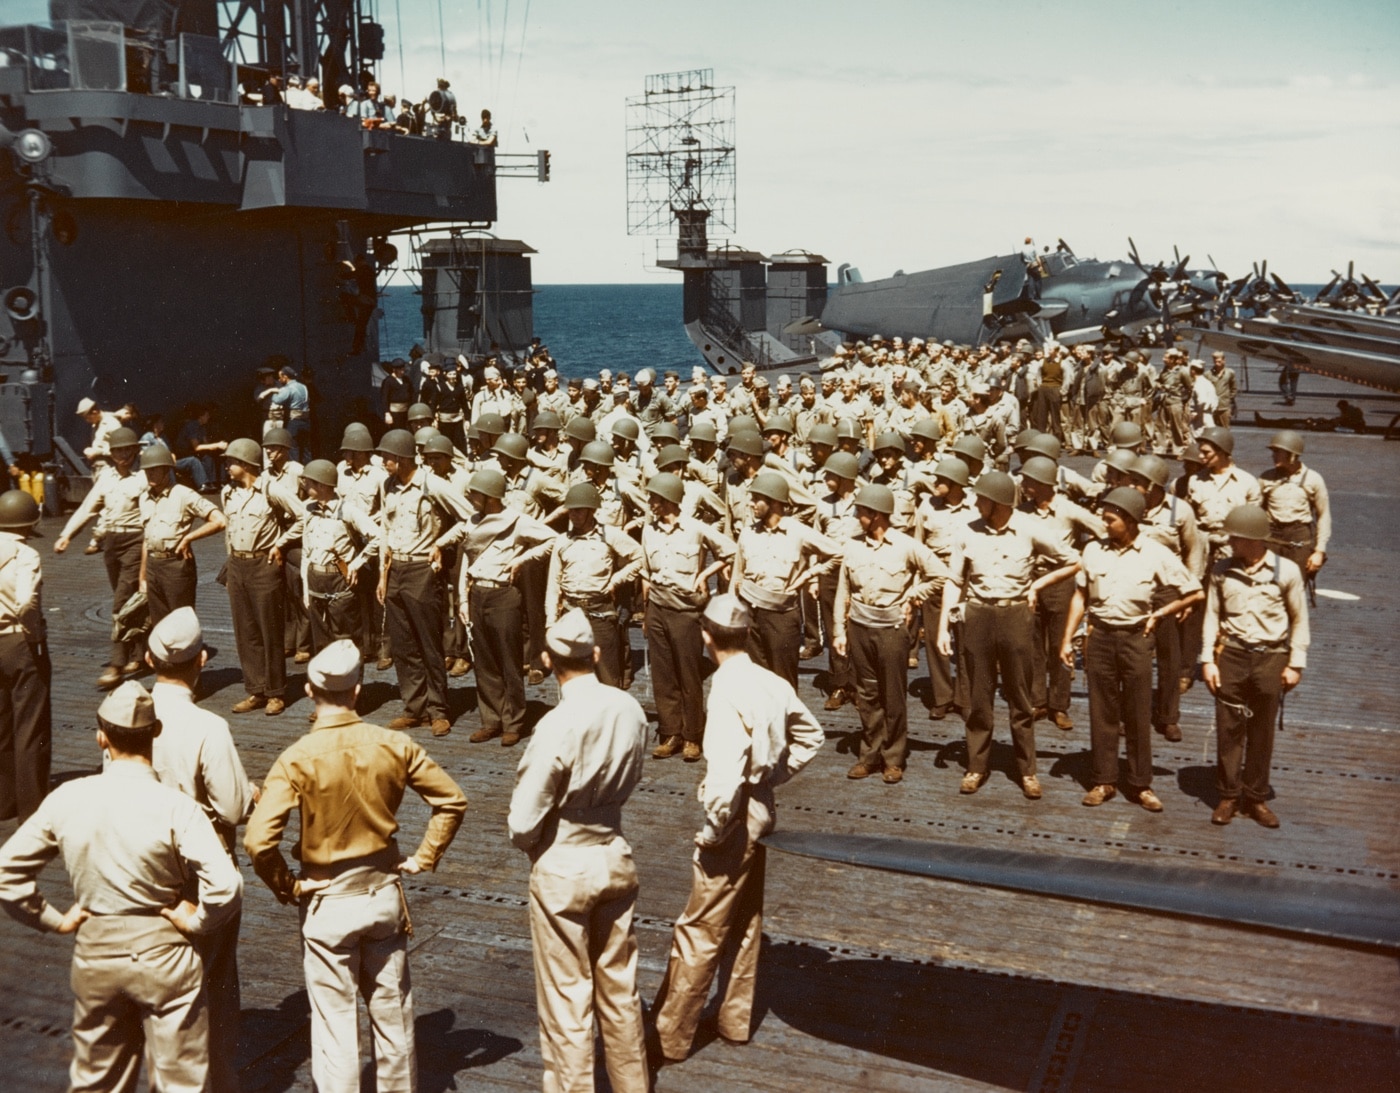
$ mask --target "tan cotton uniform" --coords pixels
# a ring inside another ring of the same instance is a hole
[[[644,1093],[649,1087],[640,999],[636,987],[637,946],[632,921],[638,886],[631,849],[621,830],[621,811],[644,771],[647,724],[644,712],[634,698],[588,674],[562,683],[560,701],[537,725],[519,765],[507,822],[512,842],[531,857],[530,912],[545,1093],[586,1093],[594,1088],[594,1019],[596,1015],[612,1088],[619,1093]]]

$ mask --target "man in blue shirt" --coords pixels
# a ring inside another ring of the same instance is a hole
[[[280,386],[270,396],[270,405],[281,407],[285,411],[286,427],[291,436],[293,443],[291,458],[303,463],[310,461],[309,438],[310,431],[309,416],[309,396],[306,386],[299,381],[297,372],[293,366],[286,364],[279,369]]]

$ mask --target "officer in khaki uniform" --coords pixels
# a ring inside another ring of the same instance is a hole
[[[379,553],[379,526],[362,508],[339,498],[337,491],[339,475],[335,465],[326,460],[313,460],[302,473],[303,486],[309,495],[300,527],[301,542],[301,586],[311,625],[313,646],[318,652],[334,641],[347,638],[360,644],[364,630],[356,590],[365,577],[365,569]]]
[[[364,994],[373,1032],[377,1089],[409,1092],[417,1085],[414,1022],[407,959],[407,939],[412,928],[399,875],[433,871],[461,824],[468,803],[460,788],[408,735],[364,723],[354,711],[360,690],[361,656],[352,641],[332,643],[309,663],[307,693],[315,701],[317,718],[310,732],[285,750],[272,765],[243,842],[256,871],[281,903],[299,905],[307,987],[311,1011],[311,1064],[313,1081],[320,1093],[358,1093],[361,1080],[356,995]],[[414,855],[402,857],[396,839],[396,812],[406,788],[415,790],[433,811]],[[293,875],[278,846],[293,812],[300,812],[299,877]]]
[[[676,925],[669,963],[651,1011],[663,1057],[671,1062],[688,1056],[713,980],[724,965],[724,986],[718,1013],[718,1033],[728,1041],[742,1043],[750,1040],[762,926],[765,851],[758,841],[774,829],[776,808],[773,790],[802,769],[816,754],[825,739],[821,726],[785,681],[754,663],[746,652],[751,609],[732,594],[712,598],[704,613],[703,640],[717,662],[706,711],[706,772],[698,791],[705,819],[696,835],[690,898]]]
[[[151,759],[153,738],[162,731],[150,694],[130,680],[109,694],[97,711],[97,745],[111,757],[101,775],[72,780],[57,788],[0,850],[0,901],[14,918],[38,930],[77,935],[70,980],[74,991],[72,1089],[133,1090],[144,1058],[154,1088],[163,1092],[204,1093],[209,1079],[209,1021],[200,957],[191,939],[216,928],[240,907],[242,879],[199,804],[187,795],[158,781]],[[62,855],[76,898],[66,914],[49,905],[36,883],[46,863]],[[186,901],[190,879],[198,881],[198,903]]]
[[[560,683],[560,703],[540,720],[519,764],[508,820],[511,841],[531,857],[530,912],[545,1093],[586,1093],[594,1088],[594,1016],[601,1032],[611,1087],[618,1093],[645,1093],[649,1088],[641,1005],[636,983],[637,945],[632,920],[638,889],[636,868],[621,826],[621,810],[643,775],[647,734],[646,714],[632,696],[602,683],[592,670],[599,657],[592,621],[578,608],[571,609],[547,630],[544,657]]]
[[[168,448],[161,444],[152,444],[141,454],[140,465],[148,486],[139,501],[144,528],[139,586],[147,595],[150,620],[153,626],[178,607],[195,607],[198,573],[191,546],[193,542],[216,534],[227,526],[224,516],[206,497],[176,481],[174,460]]]
[[[1295,563],[1308,579],[1312,579],[1325,563],[1332,525],[1328,492],[1324,479],[1317,471],[1303,464],[1304,441],[1301,435],[1291,430],[1281,430],[1270,439],[1269,447],[1274,465],[1259,476],[1262,506],[1269,515],[1272,537],[1282,555]]]
[[[26,819],[38,808],[48,789],[51,747],[50,684],[51,667],[46,647],[46,625],[42,604],[42,571],[40,555],[23,541],[32,534],[40,518],[39,506],[30,495],[16,489],[0,494],[0,820]]]

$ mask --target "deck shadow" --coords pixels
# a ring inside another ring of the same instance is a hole
[[[418,1084],[419,1093],[437,1093],[469,1087],[469,1080],[464,1087],[455,1080],[461,1071],[488,1066],[523,1049],[523,1043],[518,1039],[478,1028],[454,1028],[457,1013],[451,1008],[443,1008],[415,1018],[415,1035],[419,1067]],[[371,1072],[369,1087],[373,1086],[373,1076]]]

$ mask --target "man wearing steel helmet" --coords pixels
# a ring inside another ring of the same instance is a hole
[[[1332,524],[1327,486],[1321,475],[1302,461],[1304,442],[1302,436],[1291,430],[1283,430],[1273,436],[1268,444],[1274,465],[1259,476],[1262,504],[1270,519],[1271,535],[1281,554],[1298,565],[1306,578],[1312,579],[1326,562]]]
[[[361,640],[363,628],[356,588],[365,578],[366,566],[379,554],[379,524],[355,504],[348,504],[338,496],[338,471],[328,460],[314,460],[302,472],[302,483],[308,495],[301,530],[301,588],[312,631],[312,644],[317,652],[338,639]]]
[[[209,500],[194,490],[176,481],[174,459],[165,445],[153,444],[141,454],[140,465],[147,482],[147,489],[139,498],[144,529],[141,561],[140,588],[147,593],[150,620],[153,627],[177,607],[194,607],[196,600],[197,570],[191,546],[195,541],[214,535],[226,527],[225,517]]]
[[[0,772],[0,820],[27,820],[48,792],[51,740],[50,686],[51,668],[46,645],[46,625],[42,605],[42,565],[40,555],[24,541],[33,534],[41,515],[33,497],[17,489],[0,493],[0,685],[9,700],[0,704]]]

